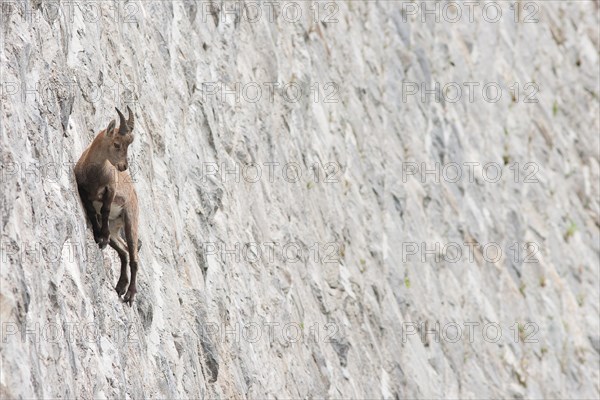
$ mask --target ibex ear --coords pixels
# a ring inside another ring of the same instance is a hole
[[[116,123],[114,119],[109,123],[109,124],[107,128],[106,129],[106,133],[108,137],[112,136],[115,128]]]

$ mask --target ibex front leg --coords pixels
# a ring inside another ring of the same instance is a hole
[[[93,232],[94,239],[96,243],[99,243],[100,237],[100,227],[94,206],[93,207],[93,202],[89,199],[89,195],[87,191],[81,187],[78,187],[79,194],[83,204],[84,208],[89,219],[91,223]]]
[[[109,225],[109,218],[111,206],[115,196],[115,190],[109,186],[106,186],[105,191],[103,197],[103,203],[101,209],[101,221],[100,236],[98,244],[101,249],[105,248],[109,241],[110,234]]]

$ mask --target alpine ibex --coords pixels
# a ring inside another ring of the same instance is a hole
[[[116,129],[114,118],[108,125],[106,129],[100,132],[82,154],[75,167],[75,174],[80,197],[91,223],[95,242],[103,249],[109,244],[118,253],[121,263],[120,277],[115,289],[119,296],[125,295],[123,300],[131,306],[136,291],[136,279],[138,267],[138,203],[135,189],[128,171],[127,149],[133,140],[134,116],[128,106],[128,121],[117,108],[116,110],[120,119],[120,127]],[[132,280],[128,283],[127,270],[127,257],[128,253]],[[120,235],[121,228],[124,228],[126,243]]]

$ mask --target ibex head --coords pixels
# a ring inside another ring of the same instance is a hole
[[[112,165],[116,167],[120,171],[125,171],[128,167],[127,153],[128,147],[132,142],[134,138],[132,133],[134,126],[134,117],[128,105],[127,109],[128,113],[128,120],[125,120],[125,118],[119,109],[115,108],[120,118],[120,125],[117,129],[115,126],[115,120],[111,121],[106,129],[104,144],[104,148],[106,152],[106,157]]]

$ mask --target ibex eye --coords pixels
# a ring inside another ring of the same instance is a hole
[[[114,147],[117,149],[120,149],[121,147],[121,145],[117,143],[114,143]]]

